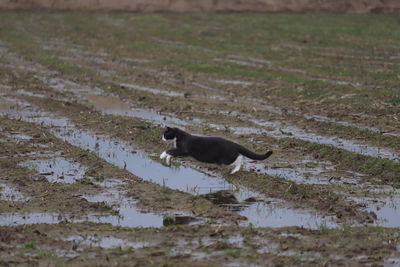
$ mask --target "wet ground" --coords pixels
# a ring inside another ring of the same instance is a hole
[[[126,264],[127,260],[136,265],[215,266],[315,265],[396,265],[399,261],[400,194],[399,97],[398,88],[399,48],[392,45],[396,37],[386,37],[384,31],[370,35],[370,43],[364,42],[365,35],[357,29],[360,18],[332,16],[333,21],[339,19],[352,26],[351,39],[338,40],[329,36],[317,40],[298,41],[301,32],[309,34],[309,21],[303,16],[302,28],[270,29],[270,34],[285,33],[279,38],[271,39],[261,26],[242,39],[236,35],[253,21],[271,23],[259,15],[196,15],[197,21],[186,15],[20,14],[0,14],[0,187],[0,262],[4,264],[75,265]],[[274,151],[273,156],[262,162],[247,160],[241,171],[231,176],[229,167],[200,163],[188,158],[174,159],[170,167],[159,160],[160,153],[174,144],[162,142],[161,135],[165,126],[179,127],[195,134],[221,136],[235,141],[257,152]],[[382,16],[383,22],[390,26],[391,16]],[[284,15],[274,15],[270,19],[280,21]],[[230,28],[240,22],[246,26]],[[338,34],[334,27],[330,34]]]

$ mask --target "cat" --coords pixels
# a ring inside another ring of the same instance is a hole
[[[190,156],[201,162],[229,165],[235,166],[231,173],[232,174],[240,170],[243,160],[243,156],[255,160],[263,160],[272,155],[273,151],[268,151],[264,154],[257,154],[232,141],[217,137],[202,137],[190,134],[177,128],[166,127],[162,137],[163,141],[174,140],[175,144],[175,148],[162,152],[160,159],[166,159],[166,164],[169,166],[172,157],[179,157]]]

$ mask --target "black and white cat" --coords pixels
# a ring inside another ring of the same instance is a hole
[[[243,156],[255,160],[263,160],[272,155],[273,151],[268,151],[264,154],[257,154],[234,142],[218,137],[203,137],[192,135],[177,128],[173,128],[167,127],[162,138],[164,141],[173,140],[175,141],[175,148],[163,152],[160,156],[161,159],[166,159],[167,165],[170,165],[170,161],[172,157],[179,157],[190,156],[201,162],[229,165],[235,166],[231,173],[232,174],[240,170],[243,160]]]

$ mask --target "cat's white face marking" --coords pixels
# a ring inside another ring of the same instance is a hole
[[[177,138],[176,137],[173,139],[174,143],[174,147],[177,148]]]
[[[169,140],[165,139],[164,135],[162,135],[162,140],[166,142],[167,141]]]

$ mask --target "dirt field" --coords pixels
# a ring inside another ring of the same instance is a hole
[[[400,191],[400,87],[400,22],[398,16],[384,15],[213,14],[201,13],[187,15],[165,14],[78,14],[0,13],[0,265],[67,265],[108,266],[113,265],[164,266],[301,266],[398,266],[400,262]],[[235,141],[259,153],[271,149],[275,154],[263,162],[246,161],[244,168],[232,176],[230,167],[202,164],[188,158],[174,160],[171,167],[165,166],[158,155],[174,144],[162,142],[161,135],[166,125],[182,128],[194,134],[221,136]]]
[[[4,0],[0,2],[0,9],[15,10],[48,10],[52,11],[59,10],[112,11],[155,12],[172,12],[176,13],[185,12],[211,11],[224,12],[241,12],[245,11],[266,12],[330,12],[365,13],[399,13],[400,9],[400,3],[396,0],[296,0],[238,0],[234,1],[230,0],[171,0],[167,1],[151,0],[114,0],[112,1],[106,0]]]

